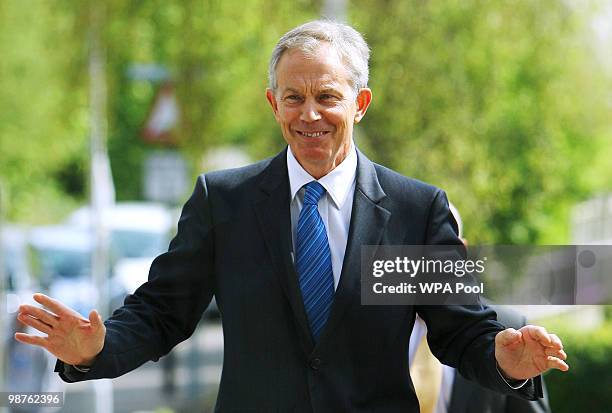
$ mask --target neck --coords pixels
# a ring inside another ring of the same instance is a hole
[[[297,161],[301,163],[300,164],[304,169],[310,175],[317,180],[318,180],[325,176],[333,170],[338,165],[333,165],[332,167],[322,168],[316,168],[310,167],[307,165],[303,165],[299,160]]]

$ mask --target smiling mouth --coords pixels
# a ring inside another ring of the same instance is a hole
[[[301,131],[295,131],[300,135],[306,137],[314,138],[322,136],[328,133],[328,131],[315,131],[311,132]]]

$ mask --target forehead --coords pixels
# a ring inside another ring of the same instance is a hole
[[[299,50],[288,50],[282,56],[277,66],[277,81],[278,87],[281,91],[288,88],[297,89],[317,87],[347,87],[349,84],[349,79],[348,72],[337,52],[328,45],[324,44],[315,49],[312,54],[306,54]]]

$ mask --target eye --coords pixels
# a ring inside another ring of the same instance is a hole
[[[330,93],[323,93],[319,95],[318,99],[321,103],[329,105],[336,104],[340,99],[337,95]]]
[[[284,100],[292,103],[299,102],[302,100],[301,96],[297,95],[293,94],[295,95],[289,95],[284,98]]]

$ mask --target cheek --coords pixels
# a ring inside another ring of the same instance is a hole
[[[345,129],[348,125],[348,124],[352,122],[352,118],[350,119],[347,118],[347,111],[339,109],[337,110],[331,110],[327,112],[327,121],[335,126],[339,129]]]
[[[279,108],[279,113],[283,114],[285,116],[292,116],[300,110],[297,107],[289,105],[280,105]]]
[[[299,113],[294,109],[285,109],[281,111],[279,111],[279,119],[281,123],[285,124],[289,124],[295,120],[299,115]]]
[[[329,109],[329,113],[330,119],[334,119],[335,124],[342,124],[344,125],[353,123],[356,111],[355,110],[355,105],[352,104],[352,102],[343,102],[338,105],[334,107]]]

